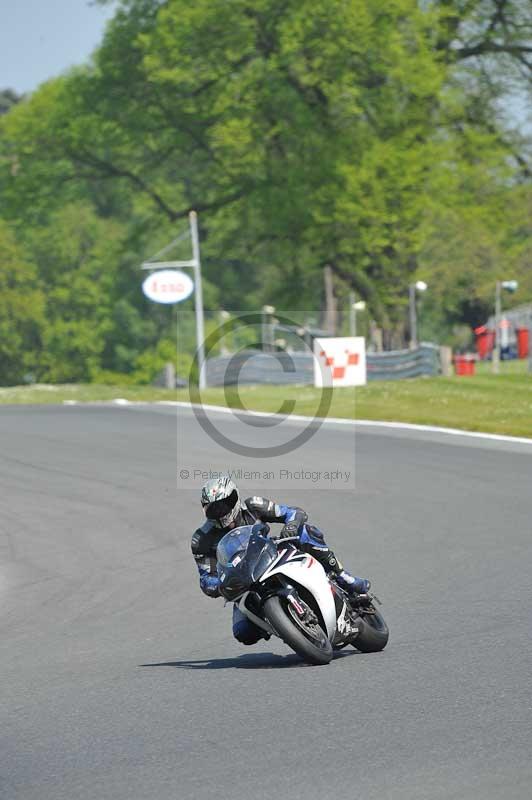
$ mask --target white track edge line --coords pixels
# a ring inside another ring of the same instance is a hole
[[[400,422],[375,420],[355,420],[343,418],[325,417],[322,423],[368,427],[376,427],[433,433],[511,443],[522,444],[532,446],[532,438],[505,435],[462,430],[460,429]],[[284,415],[268,412],[263,412],[237,409],[214,405],[189,403],[181,401],[156,401],[156,405],[164,405],[177,407],[202,409],[228,414],[236,413],[243,415],[270,417],[280,417],[284,419]],[[299,421],[305,421],[314,419],[314,417],[291,414],[288,419]]]

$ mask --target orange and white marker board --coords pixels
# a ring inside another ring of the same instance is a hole
[[[364,337],[330,337],[332,338],[314,338],[314,386],[319,387],[327,386],[338,387],[363,386],[367,383],[365,341]]]

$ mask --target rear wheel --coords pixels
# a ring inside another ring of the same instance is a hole
[[[303,622],[295,617],[286,599],[274,595],[264,602],[264,614],[280,638],[302,658],[309,663],[317,665],[327,664],[332,660],[333,652],[331,643],[315,617],[316,621]]]
[[[382,651],[385,647],[389,638],[389,629],[383,617],[378,610],[371,606],[367,613],[361,612],[357,622],[359,629],[359,633],[352,643],[355,648],[365,653]]]

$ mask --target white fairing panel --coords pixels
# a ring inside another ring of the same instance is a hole
[[[312,556],[308,555],[304,560],[285,561],[278,568],[274,565],[261,576],[261,581],[276,574],[281,574],[285,576],[291,581],[304,587],[310,591],[317,601],[327,628],[328,637],[332,640],[336,630],[336,611],[334,599],[330,584],[323,568]]]
[[[238,608],[251,622],[271,635],[277,635],[269,623],[252,613],[247,607],[245,602],[248,592],[246,592],[235,604]]]

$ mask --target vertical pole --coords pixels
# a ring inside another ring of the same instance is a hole
[[[352,290],[349,294],[349,310],[350,332],[350,336],[355,338],[356,334],[356,312],[355,305],[356,299],[355,294]]]
[[[201,391],[207,387],[205,363],[204,337],[204,321],[202,291],[201,266],[198,230],[197,223],[197,215],[195,211],[191,211],[189,217],[194,265],[195,285],[195,306],[197,347],[199,374],[199,387]]]
[[[493,374],[499,374],[500,368],[500,328],[501,306],[501,281],[496,281],[495,304],[495,337],[494,348],[492,356],[492,370]]]
[[[325,328],[330,336],[335,336],[337,328],[337,312],[336,299],[334,295],[334,285],[332,269],[328,264],[324,268],[325,309]]]
[[[410,284],[409,289],[409,309],[410,331],[410,349],[414,349],[417,345],[417,327],[416,304],[416,289],[415,284]]]
[[[262,351],[265,352],[267,351],[267,320],[265,308],[263,306],[261,314],[261,339]]]
[[[231,351],[230,346],[229,330],[223,338],[220,343],[220,355],[224,357],[230,354]],[[222,309],[220,312],[220,321],[222,326],[229,321],[230,317],[230,313]]]
[[[306,317],[304,324],[303,332],[304,330],[303,336],[305,344],[310,351],[312,351],[312,336],[310,330],[311,323]]]

